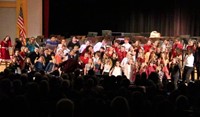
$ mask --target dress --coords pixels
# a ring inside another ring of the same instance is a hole
[[[9,43],[4,42],[6,41],[1,41],[0,45],[1,43],[0,54],[0,60],[3,61],[10,61],[9,47],[10,47]]]

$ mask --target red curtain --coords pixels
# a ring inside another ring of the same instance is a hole
[[[44,37],[47,38],[49,37],[49,0],[43,0],[43,29]]]

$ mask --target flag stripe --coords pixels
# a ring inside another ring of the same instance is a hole
[[[19,28],[19,35],[23,40],[24,45],[26,42],[26,33],[25,29],[24,22],[23,14],[22,7],[20,7],[19,15],[17,20],[17,24]]]

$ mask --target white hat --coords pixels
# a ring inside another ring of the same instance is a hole
[[[148,38],[160,38],[161,37],[160,33],[156,31],[153,31],[150,33],[150,37]]]

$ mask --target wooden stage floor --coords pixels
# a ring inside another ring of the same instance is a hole
[[[6,69],[5,63],[1,63],[0,66],[0,72],[4,71],[5,67]]]

